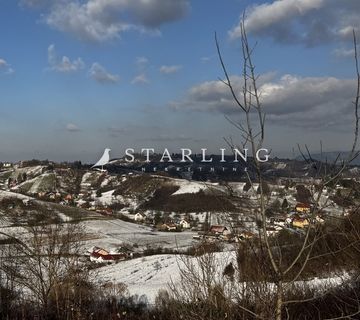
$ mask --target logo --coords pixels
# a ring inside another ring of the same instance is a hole
[[[240,150],[236,148],[232,149],[233,156],[231,161],[234,163],[237,163],[242,160],[242,161],[247,162],[249,157],[248,153],[248,149]],[[180,163],[192,163],[195,161],[192,157],[194,155],[191,149],[187,148],[181,148],[180,151],[181,158]],[[268,162],[270,154],[268,149],[264,148],[259,148],[261,149],[256,150],[255,155],[256,160],[260,162]],[[144,161],[148,163],[152,162],[151,156],[155,154],[155,148],[142,148],[139,154],[144,156]],[[166,147],[161,153],[161,157],[159,161],[160,163],[166,162],[171,163],[175,161]],[[131,148],[127,148],[125,151],[125,155],[124,160],[129,163],[135,162],[135,149]],[[200,163],[213,163],[213,157],[207,155],[207,149],[203,147],[200,151],[201,158]],[[226,156],[226,149],[222,148],[219,149],[220,153],[220,163],[225,163],[229,161]]]

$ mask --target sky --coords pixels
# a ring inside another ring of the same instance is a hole
[[[0,161],[15,161],[34,158],[61,161],[95,162],[105,147],[111,147],[111,157],[122,157],[126,148],[140,149],[150,147],[161,153],[165,147],[174,153],[181,148],[191,148],[195,154],[203,147],[214,153],[225,146],[224,137],[231,137],[235,142],[240,141],[240,133],[225,117],[238,122],[242,117],[227,88],[220,80],[224,77],[216,51],[214,36],[216,32],[227,69],[236,88],[241,89],[242,64],[239,25],[245,11],[245,24],[250,44],[257,44],[253,56],[263,108],[266,114],[266,146],[278,157],[292,157],[297,144],[307,144],[312,152],[318,151],[321,142],[325,151],[346,151],[352,146],[354,101],[356,89],[352,32],[356,31],[360,40],[360,1],[356,0],[225,0],[0,0]]]

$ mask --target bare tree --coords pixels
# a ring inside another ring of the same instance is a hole
[[[285,231],[276,237],[270,236],[268,231],[269,223],[266,213],[270,203],[265,189],[266,183],[263,172],[263,164],[256,156],[256,152],[263,147],[265,136],[265,113],[262,106],[257,74],[252,58],[254,48],[250,46],[244,24],[245,15],[240,25],[243,68],[242,69],[242,88],[240,92],[235,86],[225,64],[216,34],[215,41],[224,76],[220,81],[228,88],[233,100],[241,115],[241,119],[237,121],[227,117],[228,121],[240,132],[240,148],[246,148],[250,150],[252,157],[251,165],[254,176],[247,172],[247,179],[254,194],[258,194],[255,211],[259,223],[258,236],[254,239],[240,242],[237,248],[237,266],[234,273],[237,281],[224,277],[220,287],[214,276],[215,270],[219,268],[217,260],[205,253],[197,262],[195,267],[192,262],[187,261],[182,265],[181,286],[171,285],[171,293],[192,308],[187,311],[183,308],[183,314],[188,315],[188,319],[202,319],[209,318],[208,311],[198,307],[204,303],[209,307],[216,307],[220,295],[223,299],[222,307],[226,306],[222,315],[230,316],[231,310],[238,310],[244,319],[280,319],[293,316],[294,305],[314,303],[325,297],[331,302],[336,295],[337,308],[332,314],[337,314],[334,319],[339,319],[353,317],[360,312],[360,301],[356,292],[358,287],[352,285],[354,278],[343,272],[338,274],[338,281],[351,291],[351,301],[340,298],[339,289],[330,282],[319,288],[311,287],[311,281],[307,281],[317,268],[325,269],[324,263],[329,263],[329,271],[359,270],[357,263],[345,265],[344,261],[360,258],[360,239],[358,219],[352,217],[337,217],[338,221],[323,225],[318,222],[320,213],[329,205],[329,196],[324,202],[324,190],[340,180],[353,159],[358,156],[357,147],[359,128],[359,117],[358,110],[359,104],[360,82],[356,36],[354,31],[355,62],[357,86],[354,104],[354,137],[347,159],[343,161],[337,160],[330,164],[312,159],[310,149],[305,145],[306,153],[299,147],[300,152],[315,177],[314,182],[306,186],[309,190],[309,197],[313,205],[312,210],[306,216],[307,226],[301,234],[290,234]],[[234,149],[239,147],[230,139],[225,140]],[[215,301],[213,290],[217,292]],[[211,314],[210,319],[218,319]],[[352,212],[358,212],[357,207]]]
[[[11,279],[18,290],[23,293],[23,301],[30,301],[36,305],[38,310],[42,310],[46,314],[51,309],[50,305],[54,304],[55,309],[58,315],[63,314],[65,308],[70,310],[70,306],[74,308],[74,292],[78,293],[76,306],[81,305],[82,294],[85,298],[85,289],[89,287],[89,275],[82,259],[83,252],[82,243],[84,236],[81,226],[77,224],[57,224],[53,225],[48,225],[32,226],[27,228],[28,232],[25,236],[27,238],[17,241],[9,246],[7,252],[3,252],[1,269],[4,273],[6,278]]]

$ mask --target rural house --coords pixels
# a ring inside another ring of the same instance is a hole
[[[139,212],[134,215],[134,220],[137,222],[143,222],[145,220],[146,216],[142,213],[139,213]]]
[[[295,207],[296,212],[302,213],[306,213],[306,214],[310,213],[311,208],[310,205],[311,204],[305,203],[297,203]]]
[[[179,226],[180,224],[181,228],[186,229],[190,229],[191,225],[190,224],[187,220],[183,219],[179,222]]]

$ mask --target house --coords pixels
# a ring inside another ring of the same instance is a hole
[[[316,222],[321,224],[325,222],[325,221],[321,216],[317,215],[315,218],[315,220]]]
[[[239,234],[239,238],[242,240],[249,239],[253,238],[255,235],[254,233],[247,231],[243,231],[243,232]]]
[[[107,207],[102,210],[102,214],[107,215],[112,215],[113,211],[111,208]]]
[[[50,193],[49,192],[48,197],[50,200],[55,200],[56,198],[56,197],[55,193]]]
[[[285,221],[287,226],[290,226],[292,223],[292,219],[289,217],[287,217]]]
[[[105,249],[98,247],[93,247],[90,251],[90,261],[100,263],[105,262],[109,262],[121,260],[125,260],[131,258],[132,258],[132,253],[123,250],[122,252],[117,252],[109,251]]]
[[[104,208],[97,208],[96,211],[97,212],[103,215],[111,215],[113,212],[111,208],[106,207]]]
[[[73,200],[73,196],[71,194],[67,194],[64,198],[65,201],[72,201]]]
[[[292,222],[292,226],[298,228],[304,228],[308,226],[309,226],[309,222],[308,219],[304,218],[297,217],[295,218],[294,218]]]
[[[33,205],[33,201],[32,200],[27,198],[28,199],[23,199],[22,201],[25,206],[29,206]]]
[[[228,229],[227,227],[218,225],[212,225],[209,230],[209,233],[216,235],[227,235],[231,233]]]
[[[273,236],[275,235],[280,231],[278,230],[274,227],[267,227],[266,230],[266,235],[269,236]]]
[[[274,225],[284,227],[288,224],[288,220],[286,219],[289,219],[285,216],[278,216],[276,217],[271,217],[270,219],[270,223]]]
[[[46,196],[46,192],[38,192],[38,197],[40,198],[44,198]]]
[[[159,229],[163,231],[176,231],[177,229],[176,225],[172,223],[165,223],[161,225]]]
[[[134,215],[134,220],[137,222],[143,222],[145,220],[146,216],[142,213],[139,213],[139,212]]]
[[[228,241],[232,240],[232,235],[230,231],[229,231],[227,227],[218,225],[212,225],[209,230],[207,237],[218,238],[222,239],[223,240]]]
[[[303,213],[310,213],[310,208],[311,210],[310,204],[306,203],[297,203],[295,207],[296,212]]]
[[[190,223],[186,220],[184,219],[183,219],[179,222],[179,226],[180,224],[181,228],[186,229],[190,229],[191,227]]]
[[[168,231],[176,231],[177,228],[175,224],[171,223],[169,224],[165,224],[167,232]]]

